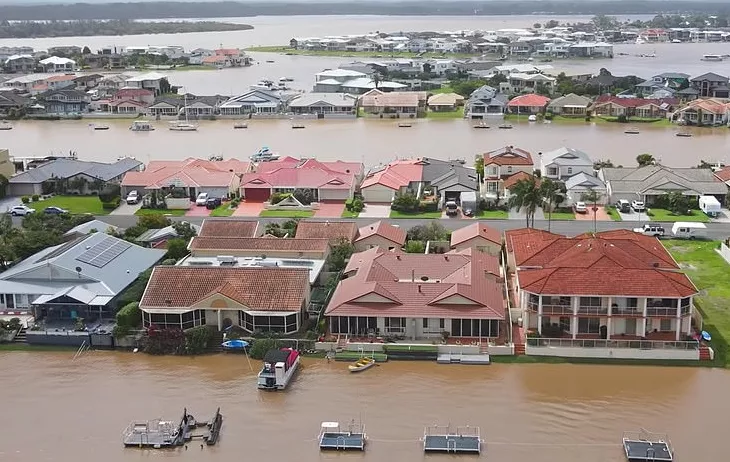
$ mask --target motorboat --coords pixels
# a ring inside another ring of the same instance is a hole
[[[682,43],[682,41],[678,39],[675,39],[671,40],[671,43]]]
[[[231,351],[242,351],[249,346],[249,343],[243,340],[239,339],[233,339],[222,342],[221,346],[224,350]]]
[[[259,389],[274,391],[285,389],[295,374],[300,364],[300,356],[298,351],[290,348],[270,349],[264,356],[262,368],[258,375],[257,385]]]
[[[250,157],[250,160],[254,162],[266,162],[278,160],[280,156],[272,151],[267,147],[262,147],[259,151]]]
[[[248,127],[247,123],[243,122],[238,122],[240,123],[235,123],[233,126],[234,129],[247,129]]]
[[[510,124],[506,123],[507,124],[502,124],[497,127],[500,129],[511,129],[514,127]]]
[[[348,366],[349,372],[360,372],[370,368],[376,365],[375,359],[370,357],[363,357]]]
[[[410,123],[404,122],[400,122],[402,123],[398,123],[398,127],[403,128],[408,128],[412,127],[412,124]]]
[[[638,134],[641,132],[635,127],[630,127],[625,130],[624,131],[625,134]]]
[[[289,89],[284,81],[279,80],[278,83],[267,79],[263,79],[255,84],[250,86],[250,89],[255,90],[274,91],[285,90]]]
[[[720,62],[724,60],[724,58],[722,55],[712,54],[706,54],[702,56],[701,61],[716,62]]]
[[[100,124],[90,124],[91,127],[95,130],[101,130],[99,131],[109,130],[110,127],[108,125]]]
[[[478,129],[489,129],[490,127],[486,122],[482,121],[477,124],[473,125],[473,128]]]
[[[280,82],[290,82],[294,81],[294,79],[290,77],[282,77],[277,80]]]
[[[10,123],[6,121],[2,121],[1,123],[0,121],[0,130],[11,130],[13,127]]]
[[[153,131],[155,130],[154,126],[148,121],[144,120],[140,120],[138,121],[134,121],[132,124],[129,128],[129,130],[134,131],[146,132]]]
[[[531,122],[536,122],[537,120],[537,116],[533,114],[528,116],[528,121]]]
[[[304,124],[300,123],[296,123],[292,124],[292,129],[303,129],[307,127]]]
[[[197,125],[188,122],[182,121],[170,122],[169,130],[174,131],[185,131],[183,132],[192,131],[197,131],[198,127]]]
[[[675,136],[680,137],[691,137],[693,136],[692,133],[684,132],[679,132],[675,134]]]

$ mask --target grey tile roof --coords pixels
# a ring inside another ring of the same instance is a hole
[[[671,168],[659,165],[650,165],[650,166],[631,168],[605,168],[602,172],[604,178],[610,186],[612,193],[619,193],[660,194],[666,192],[678,190],[698,194],[727,194],[727,186],[715,177],[711,169],[683,168]]]
[[[80,174],[84,174],[105,181],[118,177],[131,170],[138,168],[143,163],[131,158],[123,158],[112,164],[108,164],[99,162],[90,162],[73,159],[59,159],[53,160],[39,166],[13,176],[8,180],[12,184],[34,184],[41,183],[53,177],[62,178],[68,178]]]
[[[102,233],[106,232],[110,228],[115,231],[119,231],[119,227],[114,226],[100,220],[92,220],[81,224],[71,229],[64,234],[64,236],[71,236],[77,234],[82,235],[89,234],[93,228],[97,232]]]
[[[587,153],[573,148],[566,147],[562,147],[555,150],[542,153],[542,165],[552,165],[550,164],[573,166],[592,166],[593,162],[590,158]]]
[[[727,83],[729,81],[728,77],[719,75],[715,73],[709,72],[693,78],[691,80],[692,82],[703,81],[707,80],[710,81],[716,81],[723,82]]]
[[[447,189],[456,185],[460,185],[476,191],[478,189],[476,169],[466,167],[455,161],[450,162],[431,158],[423,158],[424,163],[422,174],[422,180],[430,183],[440,189]]]
[[[599,190],[605,189],[605,184],[598,178],[592,175],[590,175],[584,172],[581,172],[575,175],[574,175],[564,182],[567,190],[570,190],[577,187],[584,188],[591,188]]]
[[[339,107],[354,107],[358,98],[344,93],[307,93],[293,99],[289,104],[290,107],[308,107],[314,105],[329,105]]]
[[[573,93],[571,93],[564,96],[557,98],[553,100],[548,104],[548,108],[561,108],[565,106],[582,106],[587,107],[591,105],[592,101],[591,99],[584,96],[577,95]]]

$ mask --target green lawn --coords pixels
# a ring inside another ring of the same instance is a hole
[[[276,218],[308,218],[314,215],[314,211],[302,210],[263,210],[259,215],[259,217]]]
[[[454,111],[442,112],[426,111],[426,118],[433,119],[462,119],[464,116],[464,106],[458,108]]]
[[[551,220],[575,220],[575,214],[572,212],[553,212],[550,214]],[[547,220],[548,214],[549,213],[545,213],[545,217]]]
[[[226,202],[217,207],[216,209],[212,210],[210,216],[213,217],[228,217],[232,215],[235,210],[236,209],[230,208],[230,203]]]
[[[720,244],[716,241],[702,241],[668,240],[663,243],[676,260],[683,268],[700,291],[701,295],[695,297],[695,306],[701,310],[704,320],[703,328],[712,334],[711,345],[716,352],[716,363],[724,367],[730,367],[728,343],[730,336],[730,267],[716,251]]]
[[[606,206],[605,208],[606,212],[613,221],[622,221],[622,219],[615,207],[611,206]]]
[[[73,214],[80,214],[107,215],[112,210],[106,210],[102,208],[102,203],[97,196],[54,196],[50,198],[27,204],[30,208],[35,208],[38,212],[42,212],[47,207],[53,206],[62,208],[67,210]]]
[[[355,212],[344,209],[341,216],[343,218],[356,218],[359,216],[360,212]]]
[[[158,215],[179,216],[184,216],[187,210],[174,209],[140,209],[135,212],[135,216],[152,215]]]
[[[445,85],[440,88],[436,89],[428,90],[428,93],[435,94],[453,93],[454,91],[453,87],[449,85]]]
[[[652,219],[653,221],[664,222],[674,222],[678,221],[689,222],[708,222],[710,221],[709,217],[699,210],[693,210],[692,215],[676,215],[669,211],[670,210],[655,208],[649,208],[648,214]]]
[[[432,212],[408,213],[392,210],[391,211],[389,217],[392,218],[415,219],[436,219],[441,218],[442,214],[440,211]]]
[[[477,213],[476,217],[480,219],[508,219],[508,212],[499,210],[490,211],[482,210]]]
[[[337,51],[315,50],[308,50],[294,49],[287,46],[260,46],[258,47],[249,47],[244,51],[255,52],[261,52],[310,56],[350,57],[396,58],[414,58],[420,55],[418,53],[406,52],[388,52],[366,51]],[[422,53],[420,57],[440,57],[461,58],[478,56],[480,53]]]

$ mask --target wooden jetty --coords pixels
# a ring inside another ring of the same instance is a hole
[[[449,426],[435,426],[425,427],[423,440],[424,448],[424,452],[433,452],[452,453],[459,454],[464,453],[479,454],[481,450],[481,441],[479,427],[464,426],[453,429]]]

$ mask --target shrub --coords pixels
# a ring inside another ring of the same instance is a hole
[[[171,354],[183,354],[185,351],[185,333],[180,329],[173,328],[163,329],[155,327],[150,327],[147,331],[147,335],[144,348],[145,353],[156,355]]]
[[[628,119],[626,115],[624,114],[620,114],[617,118],[617,122],[622,123],[627,123],[628,121]]]
[[[282,344],[279,340],[271,338],[260,338],[254,340],[249,352],[252,359],[262,359],[268,350],[280,348]]]
[[[213,334],[212,329],[208,326],[198,326],[187,330],[185,333],[185,353],[191,355],[195,355],[203,353],[209,347],[211,342],[213,339]]]
[[[230,206],[232,208],[236,208],[238,207],[240,203],[240,199],[238,198],[236,198],[231,201]]]
[[[37,194],[33,194],[35,195],[32,195],[32,201],[35,202],[39,201],[40,197],[41,196]]]
[[[552,112],[548,112],[544,115],[544,119],[547,120],[552,120],[553,118],[554,117]]]
[[[140,326],[142,321],[142,313],[139,307],[139,302],[130,302],[119,310],[116,315],[116,322],[118,326],[133,328]]]
[[[358,198],[355,198],[352,203],[352,207],[351,211],[354,212],[361,212],[364,208],[364,203],[362,199]]]
[[[269,202],[273,205],[277,204],[291,195],[290,193],[274,193],[269,197]]]
[[[25,204],[29,203],[30,201],[30,197],[28,196],[22,196],[21,199],[22,203]]]
[[[113,199],[118,197],[121,198],[121,189],[119,185],[115,184],[108,184],[99,192],[98,196],[102,203],[107,202],[111,202]]]
[[[438,206],[437,202],[431,201],[421,201],[419,205],[419,211],[422,212],[434,212],[438,211]]]
[[[402,194],[398,193],[393,200],[391,205],[391,209],[396,211],[403,212],[417,212],[419,207],[420,203],[419,199],[413,194],[409,193]]]
[[[354,200],[355,199],[347,199],[345,202],[345,207],[347,211],[353,211],[352,208]]]
[[[406,244],[405,249],[406,253],[412,253],[423,254],[425,251],[425,242],[419,241],[409,240]]]
[[[117,197],[115,198],[114,198],[110,201],[104,202],[103,200],[102,204],[102,208],[105,210],[113,210],[119,207],[119,206],[121,202],[121,197]]]

